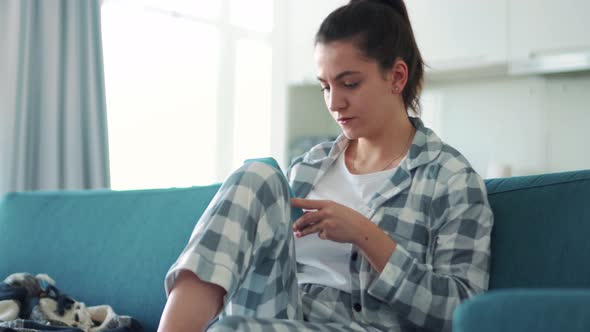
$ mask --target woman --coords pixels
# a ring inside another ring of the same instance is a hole
[[[325,19],[316,36],[315,58],[320,82],[328,110],[342,128],[342,134],[336,141],[320,144],[293,162],[288,172],[288,180],[297,197],[288,201],[288,184],[278,171],[261,163],[248,163],[228,178],[196,226],[187,246],[166,277],[166,289],[169,296],[159,331],[201,331],[223,310],[224,316],[210,328],[215,331],[286,331],[412,331],[417,330],[450,331],[452,312],[462,300],[486,290],[488,283],[490,234],[493,221],[483,182],[460,153],[444,143],[417,118],[408,116],[408,110],[417,111],[423,72],[423,62],[415,42],[405,6],[401,0],[382,1],[352,0],[349,4],[336,10]],[[292,224],[289,203],[308,211]]]

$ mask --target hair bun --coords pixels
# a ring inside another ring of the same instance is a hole
[[[389,7],[393,9],[399,14],[409,23],[409,16],[407,10],[407,9],[403,0],[350,0],[350,4],[362,2],[373,3],[380,4]]]

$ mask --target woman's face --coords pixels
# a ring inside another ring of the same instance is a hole
[[[327,108],[342,129],[345,136],[350,139],[365,138],[380,135],[395,118],[396,107],[398,107],[400,96],[392,93],[394,86],[394,75],[389,73],[383,74],[377,62],[364,57],[352,42],[331,42],[327,44],[318,43],[315,48],[315,57],[318,75]]]

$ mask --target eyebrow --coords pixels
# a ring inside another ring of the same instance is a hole
[[[338,80],[346,76],[356,74],[360,74],[360,72],[358,71],[346,71],[339,73],[335,78],[335,80]],[[322,82],[324,82],[326,81],[322,78],[318,76],[317,79]]]

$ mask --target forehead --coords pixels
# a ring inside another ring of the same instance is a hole
[[[340,73],[346,71],[358,71],[364,73],[371,71],[377,67],[376,61],[364,57],[361,52],[352,42],[346,41],[338,41],[325,44],[320,42],[315,46],[314,55],[318,77],[325,79],[331,79]]]

